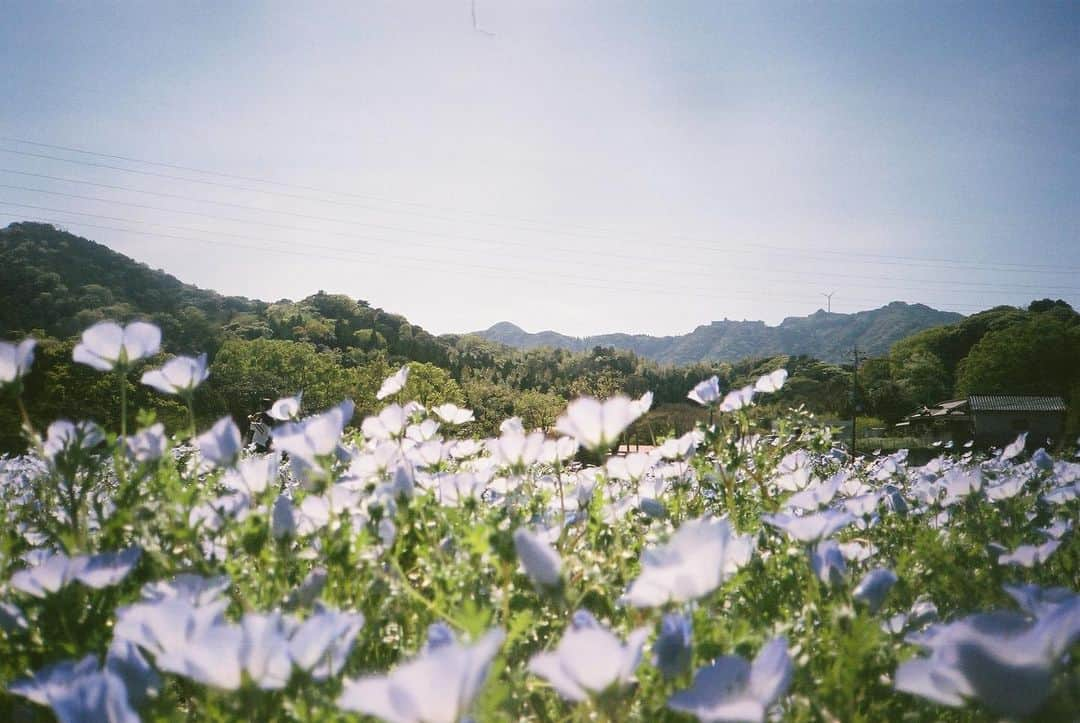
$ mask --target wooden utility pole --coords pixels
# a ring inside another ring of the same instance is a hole
[[[860,355],[857,345],[853,345],[851,354],[853,359],[852,382],[851,398],[852,408],[851,450],[852,459],[854,459],[856,454],[856,426],[859,409],[858,396],[857,377]]]

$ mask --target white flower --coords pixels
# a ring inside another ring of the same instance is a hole
[[[514,532],[513,539],[516,552],[529,578],[537,585],[543,587],[557,587],[561,579],[562,561],[556,551],[552,548],[543,535],[532,532],[524,528],[519,528]]]
[[[451,403],[447,403],[436,407],[432,410],[443,422],[453,425],[458,425],[473,421],[474,417],[472,410],[461,408]]]
[[[227,471],[222,480],[222,484],[227,488],[249,498],[253,497],[261,493],[268,487],[270,480],[277,476],[278,466],[278,458],[276,454],[256,455],[240,460],[234,468]]]
[[[506,636],[501,627],[489,631],[473,645],[464,646],[444,632],[437,637],[429,633],[429,643],[421,655],[382,676],[369,676],[354,680],[345,680],[343,691],[336,703],[343,709],[370,715],[392,723],[454,723],[467,714],[487,675],[489,666]]]
[[[602,451],[611,446],[628,426],[641,415],[641,406],[621,394],[601,402],[589,397],[583,397],[575,400],[569,404],[566,413],[557,420],[556,428],[559,432],[576,438],[580,444],[594,451]]]
[[[629,636],[625,645],[610,631],[596,624],[583,627],[572,627],[567,629],[554,652],[540,653],[530,659],[528,666],[530,672],[546,679],[565,700],[578,701],[586,700],[591,693],[601,693],[614,686],[622,687],[630,682],[642,656],[642,649],[649,632],[647,628],[636,629]]]
[[[699,383],[687,394],[688,398],[702,405],[706,406],[716,401],[720,397],[719,381],[718,376],[714,376]]]
[[[405,386],[409,375],[409,367],[406,365],[401,367],[398,371],[383,381],[376,395],[376,400],[381,400],[397,393]]]
[[[354,403],[350,400],[346,400],[326,412],[305,419],[299,422],[289,422],[276,427],[272,432],[275,448],[289,454],[294,472],[305,478],[312,468],[318,466],[320,459],[332,454],[336,451],[345,426],[351,418],[354,410]]]
[[[642,554],[640,575],[631,584],[623,599],[633,607],[658,607],[668,602],[684,602],[702,597],[710,593],[749,561],[754,549],[752,537],[735,535],[728,521],[702,518],[683,523],[665,546],[647,550]]]
[[[643,478],[655,464],[655,459],[646,454],[635,451],[624,456],[614,456],[609,458],[605,465],[608,476],[614,479],[630,481],[637,481]]]
[[[301,392],[295,396],[282,398],[275,401],[267,413],[272,418],[279,421],[289,421],[294,419],[299,415],[300,411],[303,393]]]
[[[563,436],[553,440],[545,439],[543,443],[538,457],[538,461],[545,464],[560,465],[572,459],[576,454],[579,448],[578,442],[574,439],[570,437]]]
[[[32,364],[34,357],[34,349],[37,342],[32,338],[28,338],[16,345],[9,342],[0,342],[0,386],[15,382],[27,374]]]
[[[230,416],[225,416],[218,420],[210,430],[198,436],[195,441],[203,461],[211,467],[224,467],[230,465],[240,452],[241,446],[241,434]]]
[[[377,416],[371,416],[364,419],[361,425],[361,431],[367,439],[384,440],[395,439],[403,434],[407,420],[407,416],[401,405],[393,404],[381,410]]]
[[[696,671],[691,688],[674,694],[668,701],[668,708],[693,715],[703,722],[737,721],[742,722],[759,722],[764,720],[768,708],[787,691],[794,670],[787,648],[787,640],[781,637],[773,640],[762,648],[752,664],[738,656],[722,656],[711,664]]]
[[[190,393],[208,378],[207,357],[204,353],[197,357],[177,356],[172,358],[159,369],[148,370],[142,375],[141,382],[166,394],[172,394],[185,395]]]
[[[756,382],[754,386],[755,392],[766,393],[770,393],[775,392],[782,388],[788,377],[788,372],[784,369],[779,369],[771,373],[760,377]]]
[[[81,343],[77,344],[73,351],[73,360],[90,366],[101,371],[109,371],[118,366],[124,367],[135,361],[157,354],[160,348],[161,332],[157,326],[144,322],[133,322],[123,327],[112,321],[103,321],[95,324],[83,332]]]

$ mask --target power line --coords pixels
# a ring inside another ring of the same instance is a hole
[[[102,153],[73,147],[48,144],[10,137],[0,137],[0,141],[12,142],[118,160],[203,174],[218,177],[322,193],[333,193],[338,195],[376,200],[383,203],[394,203],[422,208],[441,209],[431,205],[282,182],[136,158],[129,156]],[[922,257],[824,249],[817,249],[815,253],[848,258],[853,256],[896,262],[906,261],[927,264],[949,264],[958,268],[995,270],[1016,272],[1025,269],[1059,274],[1079,272],[1080,268],[1063,269],[1059,266],[997,262],[993,264],[977,264],[964,259]],[[344,205],[356,205],[328,199],[323,199],[252,188],[117,166],[10,149],[0,148],[0,152],[94,167],[147,176],[207,185],[245,192],[266,194],[311,202]],[[574,230],[521,229],[534,232],[612,238],[611,233],[618,233],[621,239],[633,234],[617,230],[582,233]],[[754,242],[745,242],[741,245],[787,253],[805,253],[802,249]],[[498,214],[442,209],[451,212],[495,218],[516,218]],[[700,243],[714,244],[716,242],[675,233],[672,238]],[[527,223],[542,224],[546,222],[531,219],[516,219]],[[657,244],[650,238],[638,236],[636,240]],[[711,246],[696,248],[713,252],[722,251]],[[439,217],[440,221],[463,222],[458,219]],[[374,209],[388,213],[394,212],[384,209]],[[479,223],[473,220],[465,223]]]
[[[943,282],[892,276],[871,276],[830,272],[803,272],[780,269],[728,265],[724,268],[729,271],[741,271],[765,274],[785,274],[799,278],[811,277],[818,279],[825,277],[852,279],[859,281],[907,281],[924,286],[961,286],[999,291],[1012,290],[1042,293],[1050,291],[1080,293],[1080,289],[1072,287],[952,281]],[[241,224],[251,224],[297,232],[337,236],[352,240],[400,243],[396,240],[302,227],[282,225],[176,209],[170,209],[91,196],[18,186],[0,184],[0,188],[5,188],[103,203],[127,206],[164,213],[176,213]],[[88,216],[130,223],[137,223],[177,230],[210,233],[263,242],[271,240],[261,237],[257,238],[225,232],[162,224],[140,220],[65,210],[7,201],[8,205],[19,205],[34,209]],[[579,252],[575,250],[545,247],[544,251],[558,250],[573,254],[590,253],[607,258],[612,255],[641,263],[641,256],[621,254],[605,254],[601,252]],[[412,240],[408,245],[473,254],[473,250]],[[701,277],[716,280],[717,274],[680,267],[671,269],[670,273]],[[854,287],[871,288],[885,288],[904,291],[911,287],[876,283],[871,285],[849,284]],[[302,243],[309,247],[348,253],[356,253],[351,249],[307,243]],[[534,257],[518,256],[502,252],[502,256],[532,261]],[[653,263],[645,270],[633,269],[640,272],[653,272],[659,270]],[[495,244],[504,243],[496,240],[475,239]],[[510,245],[532,247],[527,244],[506,242]],[[280,242],[296,246],[296,241]]]
[[[319,258],[352,264],[364,264],[362,259],[331,254],[281,249],[255,244],[244,244],[109,226],[45,217],[36,217],[39,222],[68,226],[72,225],[126,233],[136,237],[155,238],[177,241],[188,241],[209,245],[311,258]],[[550,282],[543,277],[530,273],[489,266],[454,262],[431,265],[427,259],[404,256],[390,257],[404,260],[408,267],[474,276],[479,272],[481,276],[503,280],[508,278],[551,286]],[[561,275],[561,282],[586,289],[635,294],[646,293],[671,298],[672,294],[664,290],[654,290],[644,284],[638,285],[599,283],[594,278]],[[692,286],[684,286],[679,289],[679,297],[714,298],[724,300],[751,298],[759,298],[760,294],[752,292],[730,292],[726,294],[714,294],[707,290]],[[783,296],[771,295],[771,297],[805,303],[813,297],[807,296]],[[880,304],[880,299],[852,298],[853,302]],[[378,258],[384,258],[378,253],[357,251],[351,253]],[[970,305],[972,310],[982,310],[987,307]],[[0,205],[25,205],[6,202],[0,200]],[[953,308],[970,306],[952,304]]]

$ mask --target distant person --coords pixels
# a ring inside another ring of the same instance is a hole
[[[251,442],[254,446],[257,452],[264,453],[270,451],[272,444],[271,430],[275,420],[268,413],[268,408],[272,404],[272,400],[263,398],[262,402],[263,408],[261,411],[249,416],[251,436]]]

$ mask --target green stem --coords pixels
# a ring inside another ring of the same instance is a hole
[[[127,400],[126,377],[126,373],[122,370],[119,374],[120,384],[121,416],[121,429],[120,433],[122,438],[127,437]]]

